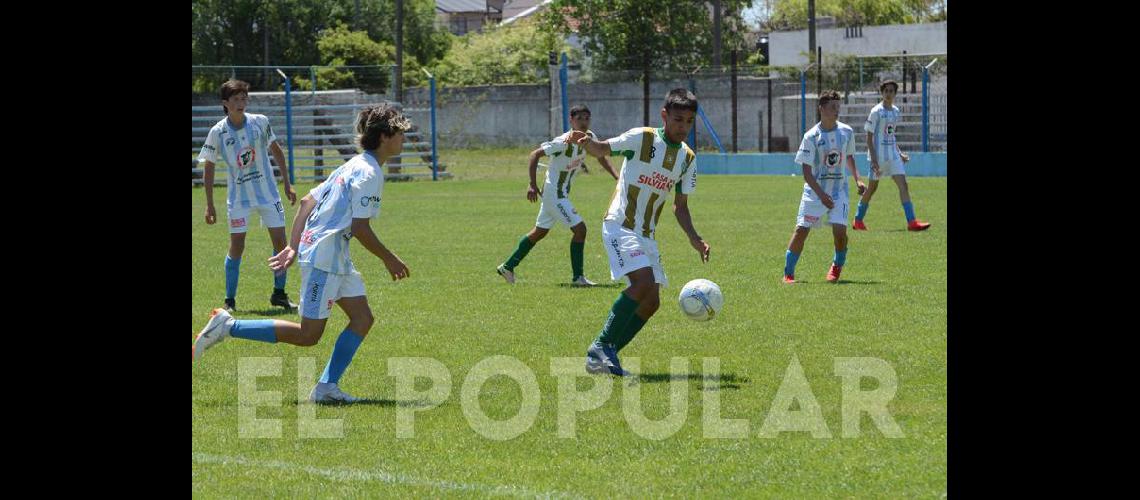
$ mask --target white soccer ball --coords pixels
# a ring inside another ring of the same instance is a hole
[[[714,318],[721,310],[724,303],[724,297],[718,285],[706,279],[695,279],[685,284],[681,291],[678,301],[682,312],[689,318],[696,321],[706,321]]]

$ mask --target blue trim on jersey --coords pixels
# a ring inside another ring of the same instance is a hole
[[[235,189],[237,176],[232,158],[235,158],[227,148],[226,143],[226,139],[219,131],[219,150],[221,154],[220,160],[225,161],[227,169],[227,209],[232,207],[239,208],[244,208],[248,207],[248,199],[243,189]],[[223,129],[229,137],[235,137],[236,133],[230,126],[228,118],[223,120]]]
[[[844,135],[840,129],[837,122],[835,134],[836,142],[839,147],[840,154],[839,165],[839,170],[842,175],[845,161],[843,153],[845,150],[845,139]],[[840,190],[840,185],[842,180],[845,188],[845,177],[838,179],[833,179],[833,183],[831,197],[835,200],[839,200]]]
[[[344,217],[346,213],[351,211],[351,183],[358,177],[359,171],[354,171],[348,177],[344,185],[338,183],[334,185],[343,190],[340,199],[341,203],[334,205],[329,222],[339,221]],[[344,255],[344,246],[345,240],[341,234],[333,233],[336,240],[334,247],[334,257],[330,270],[336,274],[341,274],[348,270],[342,270],[340,264],[341,256]]]
[[[257,128],[257,137],[260,138],[264,133],[266,142],[262,144],[264,153],[261,157],[261,165],[266,179],[265,186],[268,190],[269,194],[269,199],[268,203],[273,204],[280,201],[280,195],[277,189],[276,182],[272,167],[270,163],[270,159],[268,131],[259,125]],[[268,120],[264,126],[268,127]],[[283,174],[288,174],[283,169]]]
[[[306,287],[301,290],[305,300],[305,304],[302,313],[302,317],[313,319],[319,319],[319,309],[322,305],[325,289],[329,273],[313,267],[309,272],[308,279],[302,286]]]
[[[246,125],[244,128],[247,144],[255,151],[254,156],[257,157],[257,146],[256,137],[253,132],[253,126],[251,126],[251,119],[246,115]],[[260,183],[254,183],[253,189],[258,205],[264,205],[269,203],[265,191],[264,186]],[[261,167],[261,162],[255,159],[255,164],[251,167],[264,175],[264,171]]]
[[[343,246],[344,240],[340,233],[334,233],[331,237],[335,238],[334,251],[334,258],[331,263],[331,272],[335,274],[342,274],[342,270],[340,264],[341,259],[340,257],[343,253]]]

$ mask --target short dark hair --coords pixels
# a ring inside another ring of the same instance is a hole
[[[577,117],[578,114],[583,113],[587,113],[592,114],[588,107],[583,104],[578,104],[570,108],[569,113],[569,117]]]
[[[841,98],[838,92],[834,90],[825,90],[819,95],[818,106],[821,107],[825,106],[828,103],[833,100],[839,101]]]
[[[698,106],[698,102],[696,97],[690,90],[683,88],[675,88],[668,93],[665,99],[664,109],[668,112],[672,110],[688,110],[696,113]]]
[[[235,94],[244,93],[248,96],[250,86],[249,83],[240,80],[230,79],[223,83],[220,89],[220,96],[222,101],[225,101]],[[228,113],[228,110],[223,103],[223,108],[224,112]]]
[[[386,104],[371,105],[366,107],[359,112],[355,125],[357,143],[366,150],[375,150],[381,145],[381,133],[385,136],[391,136],[401,132],[405,132],[411,128],[411,121],[394,107]]]
[[[882,82],[879,87],[880,92],[885,90],[886,86],[890,85],[894,85],[894,90],[897,92],[899,88],[899,84],[895,81],[889,79]]]

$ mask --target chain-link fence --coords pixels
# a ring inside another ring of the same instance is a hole
[[[389,97],[395,95],[395,83],[396,65],[374,65],[372,66],[192,66],[192,87],[194,95],[217,95],[221,84],[231,78],[249,82],[251,91],[284,91],[284,80],[276,70],[279,70],[289,77],[294,91],[338,90],[356,89],[369,94],[381,94]]]
[[[296,181],[321,181],[339,165],[358,153],[354,128],[356,113],[366,105],[389,102],[400,107],[412,121],[413,127],[405,136],[404,152],[388,161],[386,167],[389,178],[434,177],[433,172],[447,177],[446,165],[441,165],[432,142],[431,117],[432,94],[428,92],[421,100],[418,95],[407,96],[404,103],[395,102],[395,66],[291,66],[269,67],[241,66],[192,66],[192,168],[194,185],[201,184],[202,172],[195,159],[211,127],[224,117],[219,92],[221,84],[232,77],[250,84],[249,112],[266,115],[288,157]],[[224,169],[218,169],[215,182],[225,182]],[[271,166],[277,176],[281,172],[271,156]],[[290,82],[290,92],[286,95],[285,77]]]
[[[565,129],[565,110],[577,104],[586,104],[592,111],[591,127],[601,138],[613,137],[635,126],[661,126],[660,111],[667,91],[680,87],[695,91],[701,109],[688,143],[699,151],[752,152],[794,152],[804,131],[819,120],[816,105],[820,89],[836,89],[844,97],[840,120],[861,131],[871,108],[880,101],[878,83],[889,78],[901,84],[895,103],[903,115],[897,133],[900,147],[909,152],[943,152],[947,150],[947,60],[945,55],[914,55],[882,57],[824,56],[825,65],[806,68],[736,65],[695,68],[687,71],[650,69],[646,86],[644,71],[632,64],[622,69],[601,69],[588,60],[555,58],[545,73],[547,80],[539,83],[456,86],[442,80],[435,102],[437,147],[446,151],[501,147],[532,148]],[[348,111],[315,118],[323,112],[306,106],[341,105],[394,100],[395,67],[389,66],[349,67],[210,67],[194,66],[193,85],[196,105],[213,105],[194,114],[219,119],[218,86],[231,76],[250,82],[254,92],[279,92],[285,87],[278,68],[290,78],[296,117],[303,117],[293,125],[301,136],[323,136],[301,144],[309,148],[294,165],[315,169],[314,176],[326,173],[324,167],[340,160],[326,157],[329,150],[342,158],[350,148],[351,118]],[[423,165],[439,157],[428,154],[431,90],[426,86],[403,88],[403,107],[423,135],[410,135],[406,153],[428,153],[412,164]],[[194,123],[196,141],[211,123]],[[857,151],[865,151],[864,141],[857,141]],[[273,123],[279,133],[285,126]],[[273,113],[283,116],[283,108]]]
[[[899,146],[903,151],[918,152],[945,152],[947,148],[947,58],[945,54],[929,54],[870,57],[830,56],[824,54],[824,66],[812,66],[803,74],[806,87],[807,128],[820,119],[814,105],[820,90],[837,90],[844,99],[839,120],[861,131],[871,109],[881,101],[879,86],[884,80],[893,80],[900,85],[894,103],[900,110],[901,117],[896,134]],[[857,151],[864,152],[866,148],[864,141],[857,141]]]
[[[591,128],[601,137],[612,137],[636,126],[661,126],[660,110],[665,96],[671,88],[688,88],[698,96],[700,111],[690,142],[697,150],[736,152],[792,152],[805,131],[818,121],[816,105],[820,88],[839,90],[845,99],[840,120],[861,130],[871,108],[880,101],[878,83],[886,78],[906,83],[895,102],[904,115],[900,128],[900,146],[909,151],[922,151],[924,122],[929,151],[945,151],[945,56],[930,69],[929,84],[923,84],[922,65],[929,64],[930,58],[833,59],[822,70],[814,66],[806,71],[799,67],[739,66],[704,67],[688,71],[649,70],[647,91],[644,71],[634,67],[606,71],[592,66],[589,61],[569,61],[565,70],[559,60],[548,69],[549,80],[543,83],[490,85],[458,87],[442,82],[438,105],[441,148],[532,147],[563,131],[564,110],[577,104],[586,104],[592,111]],[[411,88],[404,95],[420,96],[427,90]],[[929,104],[924,109],[922,91],[927,90]],[[559,83],[565,78],[565,96]]]

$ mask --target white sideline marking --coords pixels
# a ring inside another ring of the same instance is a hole
[[[417,486],[427,486],[444,490],[471,491],[495,495],[506,495],[547,498],[585,498],[578,494],[560,491],[537,492],[517,485],[490,485],[474,483],[464,483],[442,480],[423,479],[399,473],[393,473],[378,469],[366,470],[343,467],[316,467],[281,461],[273,461],[249,459],[238,456],[226,456],[195,452],[191,455],[195,463],[235,464],[246,466],[304,472],[338,481],[360,481]]]

